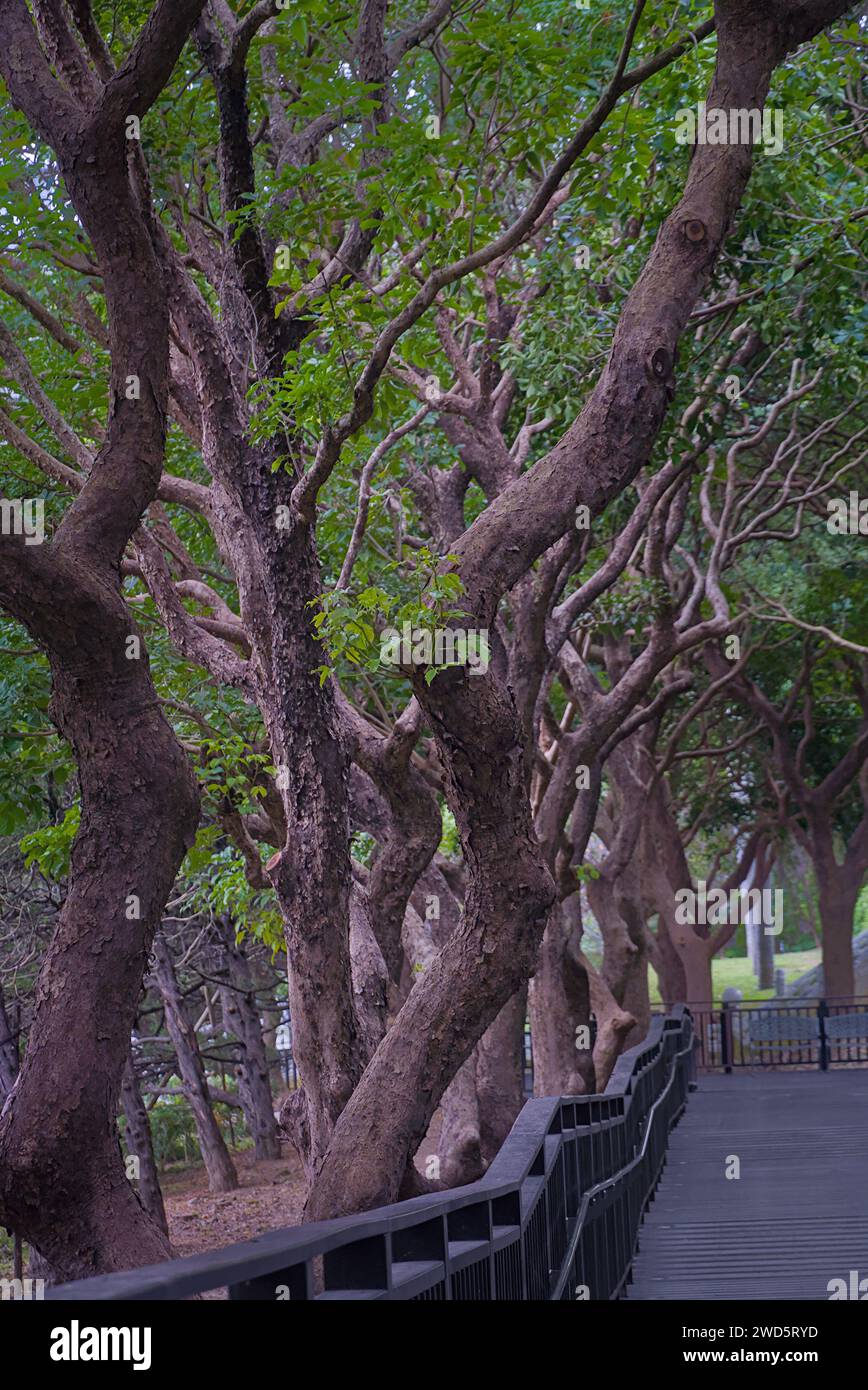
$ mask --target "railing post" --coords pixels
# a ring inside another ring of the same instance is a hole
[[[731,1061],[730,1012],[730,1005],[728,1001],[724,1001],[720,1013],[721,1047],[721,1060],[725,1073],[731,1073],[732,1069]]]
[[[830,1013],[826,999],[821,999],[817,1010],[819,1027],[819,1064],[821,1071],[827,1071],[829,1066],[828,1043],[825,1025],[825,1020]]]
[[[688,1092],[696,1091],[698,1085],[697,1078],[697,1051],[701,1044],[700,1039],[694,1027],[693,1017],[688,1015],[688,1021],[685,1025],[685,1030],[690,1032],[691,1044],[687,1059],[686,1072],[685,1100]]]

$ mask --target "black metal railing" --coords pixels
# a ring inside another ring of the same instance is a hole
[[[835,1065],[868,1065],[868,998],[802,999],[733,1002],[714,1008],[691,1006],[696,1034],[697,1062],[701,1069],[730,1071],[734,1068],[797,1067],[817,1067],[824,1071]]]
[[[694,1039],[691,1013],[680,1005],[670,1015],[653,1018],[646,1040],[620,1057],[603,1095],[528,1100],[486,1176],[474,1184],[345,1218],[272,1232],[253,1241],[185,1259],[59,1286],[46,1293],[53,1300],[134,1300],[179,1299],[225,1287],[234,1300],[558,1300],[618,1298],[629,1279],[639,1223],[660,1179],[670,1130],[683,1111],[694,1072]]]

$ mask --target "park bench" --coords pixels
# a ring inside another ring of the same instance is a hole
[[[857,1012],[829,1015],[825,1020],[825,1028],[826,1036],[831,1039],[868,1041],[868,1011]]]
[[[868,1043],[868,1009],[836,1014],[824,1013],[821,1024],[820,1014],[804,1015],[792,1015],[770,1011],[751,1013],[748,1019],[743,1019],[744,1028],[742,1038],[753,1049],[760,1049],[764,1052],[783,1052],[822,1043],[851,1045]],[[823,1049],[823,1058],[827,1055]]]
[[[749,1042],[768,1046],[791,1046],[818,1041],[820,1036],[819,1021],[818,1016],[789,1015],[770,1011],[766,1013],[751,1013],[749,1020]]]

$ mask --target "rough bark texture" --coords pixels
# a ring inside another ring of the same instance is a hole
[[[530,742],[540,652],[529,650],[511,687],[501,659],[483,680],[452,673],[416,690],[435,738],[468,869],[464,919],[414,988],[370,1062],[378,1032],[375,939],[395,987],[400,979],[400,918],[428,845],[411,843],[395,806],[395,835],[368,884],[384,915],[355,914],[349,848],[348,779],[352,739],[343,726],[333,681],[319,682],[320,651],[311,634],[310,605],[323,590],[314,532],[316,492],[350,436],[372,417],[375,388],[399,335],[433,305],[438,290],[493,259],[436,272],[383,333],[355,389],[349,417],[327,428],[306,478],[292,435],[253,447],[246,388],[276,375],[308,324],[275,315],[265,238],[245,216],[256,194],[242,43],[225,5],[197,27],[197,44],[214,83],[220,119],[219,171],[226,254],[218,282],[219,327],[151,207],[143,158],[124,149],[123,118],[146,111],[166,80],[203,0],[159,0],[136,47],[116,75],[98,46],[92,73],[39,6],[43,44],[64,83],[49,69],[24,0],[0,0],[9,35],[0,68],[37,131],[52,144],[104,277],[112,358],[112,398],[106,442],[60,530],[57,545],[101,587],[97,629],[117,597],[117,570],[125,546],[158,487],[167,413],[168,296],[175,336],[194,367],[191,395],[205,464],[215,480],[206,504],[217,538],[236,575],[249,664],[207,643],[162,578],[144,534],[142,568],[182,654],[209,663],[260,704],[281,782],[280,847],[267,869],[285,920],[295,1047],[304,1083],[283,1116],[315,1182],[307,1214],[329,1216],[393,1197],[448,1081],[531,972],[556,890],[555,840],[539,849],[528,805]],[[467,609],[478,627],[494,627],[499,602],[572,527],[577,502],[596,515],[631,482],[649,458],[672,396],[679,339],[712,271],[751,171],[749,147],[696,147],[683,197],[666,222],[621,314],[609,359],[580,416],[550,453],[525,474],[484,418],[453,434],[492,503],[455,543]],[[13,546],[9,581],[0,555],[0,595],[52,651],[58,721],[74,741],[88,787],[72,887],[106,834],[116,881],[132,865],[117,777],[102,826],[95,821],[95,768],[118,758],[110,737],[123,703],[111,661],[100,651],[102,686],[79,691],[75,655],[49,631],[48,606],[24,605],[19,580],[39,577],[40,565]],[[144,680],[122,724],[124,770],[161,785],[145,807],[155,887],[117,975],[118,1030],[129,1029],[135,979],[196,814],[186,772]],[[718,62],[707,100],[711,107],[761,108],[775,64],[848,7],[837,0],[717,0]],[[370,136],[388,113],[384,0],[364,0],[357,43],[358,75],[384,99],[363,121]],[[351,220],[331,283],[362,266],[375,235]],[[92,1087],[103,1125],[116,1099],[123,1053],[116,1050]],[[628,1016],[614,1001],[597,1044],[605,1065]],[[625,90],[617,80],[576,149],[582,150]],[[60,924],[61,953],[50,960],[61,979],[79,935]],[[697,987],[699,936],[684,943],[688,994]],[[451,522],[459,524],[465,484],[453,473],[448,484]],[[145,722],[155,766],[145,765],[131,713]],[[121,388],[130,372],[143,383],[135,408]],[[102,977],[118,963],[100,938]],[[381,154],[372,141],[361,157],[370,166]],[[655,651],[658,672],[674,652]],[[611,704],[612,729],[625,713]],[[521,233],[495,251],[514,250]]]
[[[187,1015],[175,972],[170,949],[165,941],[158,937],[154,944],[154,976],[165,1006],[166,1027],[173,1043],[184,1090],[194,1118],[199,1144],[212,1192],[227,1192],[239,1186],[234,1166],[214,1115],[208,1091],[207,1079],[194,1028]]]
[[[0,1118],[0,1219],[37,1247],[61,1280],[157,1260],[170,1253],[164,1234],[144,1211],[124,1175],[115,1122],[120,1085],[147,954],[168,893],[198,822],[198,796],[190,765],[161,713],[144,653],[130,657],[127,638],[141,640],[120,594],[120,562],[126,545],[159,486],[164,451],[168,392],[168,303],[145,222],[127,171],[126,117],[145,113],[163,88],[205,0],[159,0],[125,62],[93,105],[94,86],[82,62],[68,88],[51,72],[24,0],[3,0],[0,69],[13,100],[56,153],[67,191],[92,244],[103,279],[111,356],[110,403],[105,441],[52,543],[27,553],[14,536],[0,538],[0,604],[25,624],[49,656],[52,680],[51,716],[77,758],[81,796],[81,826],[72,851],[68,895],[43,963],[25,1061]],[[127,399],[126,381],[133,374],[140,379],[139,399]]]
[[[52,714],[60,732],[69,739],[77,760],[82,800],[81,825],[72,853],[68,895],[40,973],[27,1051],[17,1085],[7,1099],[0,1122],[0,1209],[10,1224],[41,1251],[62,1279],[166,1257],[169,1247],[140,1206],[124,1175],[115,1124],[119,1088],[150,942],[182,857],[192,841],[198,816],[198,799],[191,768],[158,708],[146,660],[126,660],[125,639],[134,629],[121,596],[87,581],[77,569],[69,574],[67,606],[33,631],[48,644],[53,676]],[[36,574],[27,592],[27,608],[38,598],[50,599],[58,575],[52,574],[42,595]],[[22,611],[7,588],[3,601]],[[44,554],[50,568],[58,562]]]
[[[583,1046],[583,1035],[576,1030],[587,1027],[589,1043],[591,1003],[587,974],[574,948],[581,936],[576,923],[578,905],[571,901],[562,904],[551,913],[538,957],[537,967],[529,987],[530,1018],[533,1049],[534,1095],[541,1096],[563,1094],[580,1095],[595,1091],[595,1080],[591,1046]]]
[[[475,681],[476,693],[470,698],[467,679],[445,673],[432,684],[443,688],[441,699],[450,709],[448,729],[438,710],[428,709],[449,766],[449,801],[461,835],[469,882],[463,919],[411,993],[339,1119],[333,1141],[313,1185],[306,1210],[307,1218],[378,1205],[397,1191],[409,1158],[418,1148],[446,1086],[504,1004],[529,975],[554,887],[536,852],[526,791],[523,747],[511,705],[487,679]],[[470,747],[451,730],[475,728],[478,737]],[[416,695],[425,708],[426,693],[421,681]],[[357,1155],[355,1172],[346,1161],[349,1151]],[[481,697],[485,709],[482,715],[475,702]],[[358,1165],[358,1153],[365,1152],[365,1164]]]
[[[168,1237],[168,1227],[153,1146],[148,1113],[141,1095],[132,1057],[129,1056],[124,1072],[121,1089],[121,1100],[126,1121],[126,1145],[128,1154],[138,1158],[139,1168],[137,1193],[143,1207]]]
[[[524,1032],[527,1009],[527,989],[522,987],[502,1009],[448,1087],[441,1101],[442,1123],[438,1147],[441,1164],[441,1177],[447,1186],[456,1186],[477,1180],[486,1170],[507,1136],[524,1102]]]
[[[477,1054],[476,1049],[461,1066],[447,1088],[441,1103],[442,1121],[438,1145],[439,1176],[447,1187],[460,1186],[477,1180],[484,1171],[476,1074]]]
[[[523,985],[505,1005],[477,1044],[476,1080],[479,1108],[481,1152],[486,1167],[490,1164],[505,1140],[525,1101],[524,1084],[524,1037],[527,1012],[527,989]]]
[[[219,987],[224,1027],[237,1038],[242,1054],[234,1069],[248,1130],[254,1142],[254,1151],[257,1159],[275,1159],[280,1157],[280,1144],[260,1015],[256,1004],[255,985],[251,977],[250,964],[241,948],[236,945],[234,929],[230,919],[217,920],[216,926],[220,939],[217,971],[227,982]]]

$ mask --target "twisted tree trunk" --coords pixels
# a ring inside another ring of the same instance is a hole
[[[71,86],[60,56],[56,76],[39,41],[51,19],[41,6],[32,14],[22,0],[4,0],[0,69],[12,99],[56,153],[69,196],[93,247],[105,290],[112,369],[105,439],[50,545],[25,547],[19,537],[0,536],[0,603],[25,625],[49,657],[52,681],[51,718],[76,755],[81,795],[81,823],[72,851],[67,898],[43,963],[25,1061],[0,1117],[0,1220],[36,1246],[61,1280],[151,1262],[169,1254],[167,1238],[139,1203],[124,1174],[116,1123],[119,1091],[147,955],[174,878],[195,834],[199,812],[198,791],[188,760],[161,712],[141,639],[121,594],[120,573],[124,550],[159,488],[164,457],[168,395],[169,314],[166,286],[159,272],[146,219],[131,183],[125,128],[129,115],[143,116],[163,90],[205,0],[159,0],[129,54],[93,102],[97,80],[83,62]]]

